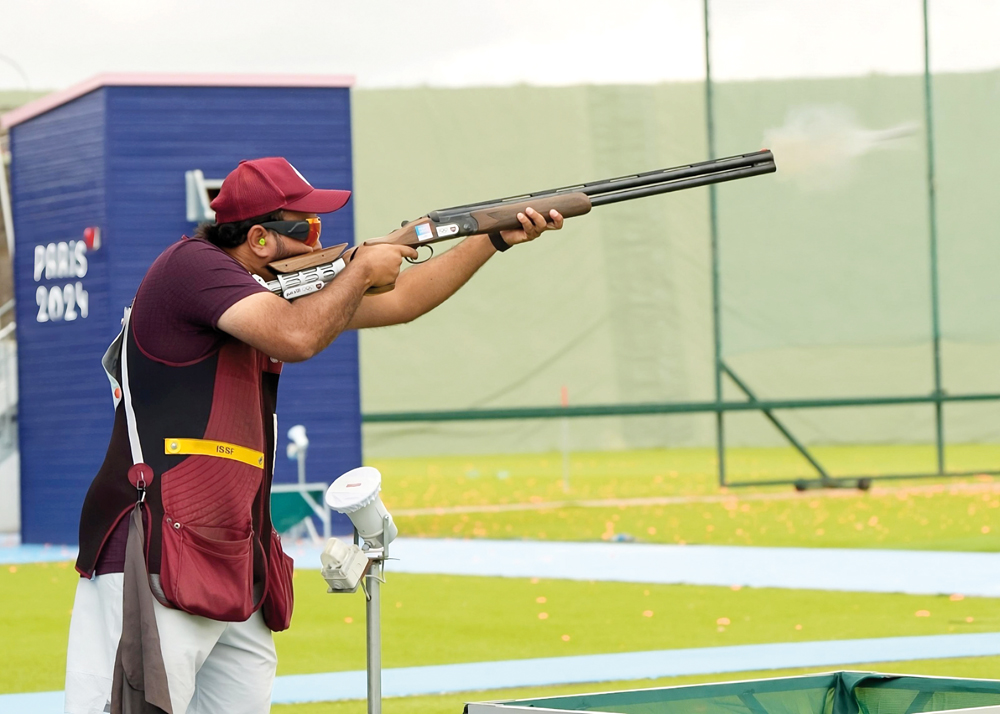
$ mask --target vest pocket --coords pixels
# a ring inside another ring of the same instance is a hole
[[[164,595],[177,608],[188,613],[222,621],[243,622],[254,612],[253,592],[253,531],[249,528],[242,532],[233,528],[191,526],[183,524],[169,516],[164,516],[163,523],[160,580]]]
[[[289,628],[292,614],[294,601],[293,580],[294,560],[283,551],[279,535],[272,529],[268,552],[267,581],[267,590],[262,605],[262,614],[266,625],[273,631],[282,631]]]

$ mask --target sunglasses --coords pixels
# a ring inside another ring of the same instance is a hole
[[[321,220],[317,217],[290,221],[272,221],[259,224],[265,228],[299,241],[310,247],[315,245],[321,235]]]

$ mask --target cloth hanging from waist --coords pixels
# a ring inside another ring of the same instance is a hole
[[[163,661],[153,603],[153,596],[149,586],[144,556],[144,541],[141,505],[137,503],[130,518],[123,587],[122,631],[113,672],[111,714],[172,714],[165,666]]]

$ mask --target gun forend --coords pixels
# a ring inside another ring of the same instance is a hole
[[[590,212],[592,205],[590,198],[583,193],[573,192],[556,196],[541,197],[518,202],[492,206],[488,206],[457,214],[436,211],[428,214],[429,218],[445,226],[454,223],[461,223],[466,216],[476,223],[474,232],[485,233],[502,230],[518,229],[522,227],[517,215],[530,207],[542,214],[551,222],[549,212],[554,209],[566,218],[584,215]]]
[[[386,236],[366,241],[366,244],[398,244],[416,247],[454,238],[497,231],[518,229],[523,228],[516,215],[530,207],[542,214],[550,221],[549,213],[553,208],[566,218],[584,215],[592,209],[591,199],[583,193],[573,192],[559,195],[546,196],[514,203],[483,205],[468,211],[435,211],[420,219],[410,222]]]

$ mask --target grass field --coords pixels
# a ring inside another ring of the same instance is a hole
[[[573,455],[570,492],[563,492],[560,455],[465,457],[385,460],[372,463],[384,473],[384,498],[404,535],[585,540],[607,539],[625,534],[646,542],[1000,550],[1000,482],[985,476],[936,483],[924,481],[889,482],[866,493],[843,491],[797,494],[789,488],[718,489],[710,449]],[[383,666],[391,667],[723,645],[908,635],[1000,631],[1000,607],[995,599],[926,596],[393,574],[383,589]],[[0,692],[61,690],[66,636],[77,575],[68,563],[0,567],[0,633],[9,655],[0,671]],[[329,596],[316,572],[296,572],[296,612],[291,631],[277,635],[280,675],[364,669],[364,603],[361,596]],[[405,714],[458,713],[464,701],[750,678],[752,673],[389,700],[385,708]],[[822,459],[852,472],[896,472],[922,465],[929,454],[924,448],[851,448],[817,450]],[[730,464],[735,478],[768,478],[805,473],[788,450],[734,450]],[[974,677],[1000,677],[1000,657],[875,664],[872,669]],[[351,702],[274,707],[281,714],[361,713],[365,703]],[[948,454],[954,469],[1000,458],[1000,448],[970,447]],[[656,502],[607,504],[608,499],[662,499]]]
[[[877,482],[872,491],[796,492],[789,487],[718,488],[715,475],[715,452],[709,448],[573,454],[569,491],[564,491],[560,454],[453,457],[433,459],[386,459],[372,462],[384,473],[383,498],[404,534],[439,537],[523,538],[557,540],[597,540],[623,537],[641,542],[810,547],[893,548],[977,551],[1000,551],[1000,482],[988,475],[943,481],[910,480]],[[818,447],[814,453],[837,474],[891,474],[926,470],[934,455],[930,446]],[[748,481],[809,475],[800,457],[790,449],[732,449],[728,459],[732,480]],[[1000,463],[1000,448],[990,445],[963,445],[949,448],[949,467],[955,470],[991,469]],[[685,502],[659,504],[640,501],[673,497]],[[636,503],[594,503],[633,498]]]
[[[391,667],[757,643],[995,631],[1000,629],[1000,608],[990,599],[745,588],[731,588],[395,574],[383,588],[383,665]],[[0,669],[0,692],[53,690],[62,688],[66,636],[77,575],[65,563],[7,567],[0,571],[0,626],[7,649],[18,654]],[[296,613],[291,630],[276,635],[280,674],[291,674],[364,669],[364,597],[328,595],[318,572],[296,572]],[[720,617],[729,620],[729,626],[719,625]]]

